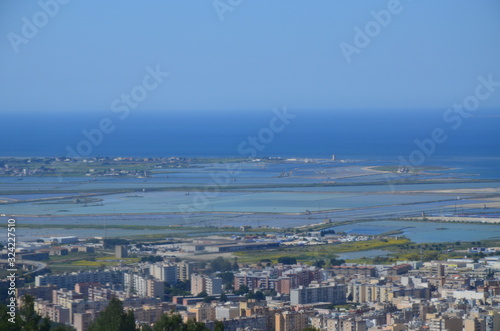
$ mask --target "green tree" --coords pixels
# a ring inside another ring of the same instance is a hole
[[[249,299],[255,299],[259,301],[261,301],[265,300],[265,296],[262,291],[257,291],[255,292],[251,292],[246,295],[246,298]]]
[[[209,331],[209,330],[205,325],[205,324],[201,322],[197,322],[190,320],[185,324],[186,326],[186,328],[181,330],[192,331]]]
[[[38,328],[39,331],[50,331],[51,329],[51,323],[49,318],[48,317],[44,317],[42,320],[42,321]]]
[[[245,285],[240,285],[239,289],[235,291],[234,292],[235,295],[240,295],[244,294],[249,293],[249,287]]]
[[[345,263],[345,260],[341,259],[333,258],[330,259],[330,264],[333,266],[339,266]]]
[[[255,294],[255,299],[260,301],[264,301],[265,300],[265,296],[262,291],[256,291]]]
[[[218,272],[216,271],[223,272],[232,271],[233,269],[231,262],[221,257],[216,258],[210,262],[210,268],[212,272]]]
[[[122,302],[115,297],[113,297],[110,302],[108,306],[101,312],[98,318],[93,321],[89,327],[88,331],[136,331],[135,320],[134,316],[132,311],[124,312]]]
[[[179,330],[180,331],[184,329],[182,329],[183,323],[182,318],[180,315],[176,314],[168,315],[170,314],[164,314],[155,324],[153,328],[153,331],[175,331]]]
[[[11,320],[15,323],[9,322],[10,317],[12,316],[8,315],[9,309],[6,304],[2,304],[1,306],[0,304],[0,330],[11,331],[21,331],[22,329],[22,321],[19,316],[19,314],[16,314],[14,320]]]
[[[279,258],[278,259],[278,263],[287,264],[296,264],[297,262],[297,260],[295,258],[291,257],[281,257]]]
[[[163,257],[162,256],[151,255],[147,256],[141,257],[141,262],[149,262],[153,263],[157,262],[161,262],[163,261]],[[136,247],[138,247],[139,248],[137,244]]]
[[[224,329],[224,324],[220,321],[215,321],[214,326],[214,331],[224,331],[225,327]]]
[[[313,267],[314,266],[321,269],[326,264],[324,260],[317,260],[313,263]]]
[[[27,295],[22,298],[22,307],[16,311],[15,317],[9,316],[10,308],[4,304],[0,305],[0,330],[4,331],[47,331],[51,330],[51,322],[47,317],[43,318],[34,310],[34,297]]]
[[[174,296],[189,295],[191,294],[190,289],[190,282],[188,281],[181,281],[173,285],[167,284],[166,283],[164,290],[165,295],[170,298]]]
[[[196,294],[196,297],[201,298],[207,297],[208,295],[209,294],[205,291],[200,292],[197,296]]]
[[[191,320],[184,324],[181,316],[177,314],[164,314],[157,323],[153,326],[153,331],[206,331],[210,330],[205,326],[205,324],[200,322],[196,322]]]
[[[206,296],[205,298],[204,296],[203,302],[208,303],[212,302],[212,301],[216,300],[215,297],[211,296]]]
[[[23,308],[19,312],[20,316],[23,321],[22,331],[37,331],[39,324],[41,320],[41,316],[37,314],[34,308],[34,299],[31,295],[27,295],[23,297]]]
[[[232,270],[237,271],[239,270],[239,265],[237,261],[237,256],[236,258],[235,256],[234,261],[232,265]]]
[[[234,282],[234,273],[230,271],[226,271],[228,272],[224,272],[216,274],[216,276],[222,279],[223,285],[227,285],[225,286],[232,285]]]
[[[125,239],[117,238],[107,238],[103,240],[103,246],[105,249],[108,248],[114,248],[115,245],[128,245],[129,243],[129,241]]]
[[[75,331],[76,329],[70,326],[66,325],[61,325],[57,326],[50,330],[55,331]]]

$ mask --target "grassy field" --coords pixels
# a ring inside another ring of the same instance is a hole
[[[324,245],[306,246],[301,246],[285,247],[274,250],[269,250],[246,252],[240,252],[233,254],[238,257],[238,262],[249,263],[254,263],[264,259],[269,259],[275,264],[280,257],[293,257],[299,262],[309,262],[317,260],[325,260],[335,258],[340,253],[380,249],[388,249],[393,248],[410,243],[409,239],[383,239],[345,243]]]
[[[50,256],[48,263],[47,261],[48,267],[54,273],[70,272],[82,270],[112,267],[121,264],[130,264],[139,262],[141,259],[132,257],[128,258],[116,259],[113,253],[72,253],[62,256]]]

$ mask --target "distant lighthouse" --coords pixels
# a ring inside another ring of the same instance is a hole
[[[332,155],[332,161],[335,161],[336,160],[336,156],[334,155]]]

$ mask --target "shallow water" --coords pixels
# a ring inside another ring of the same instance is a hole
[[[333,229],[337,232],[341,232],[372,235],[380,234],[386,232],[398,230],[402,230],[404,236],[417,243],[443,242],[466,241],[475,241],[489,239],[500,238],[500,225],[473,224],[426,222],[406,222],[384,221],[373,221],[335,227]]]

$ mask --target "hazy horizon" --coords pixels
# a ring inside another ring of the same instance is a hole
[[[479,76],[499,83],[500,25],[500,2],[493,0],[474,2],[460,0],[430,1],[384,0],[356,2],[346,1],[234,1],[224,7],[217,1],[194,4],[170,0],[141,3],[129,0],[113,3],[52,0],[28,1],[4,0],[0,5],[0,84],[2,91],[1,113],[17,111],[94,113],[123,106],[129,94],[135,94],[135,101],[128,101],[138,111],[171,111],[266,110],[285,105],[294,109],[446,109],[474,94]],[[500,107],[500,92],[481,98],[480,108]]]

